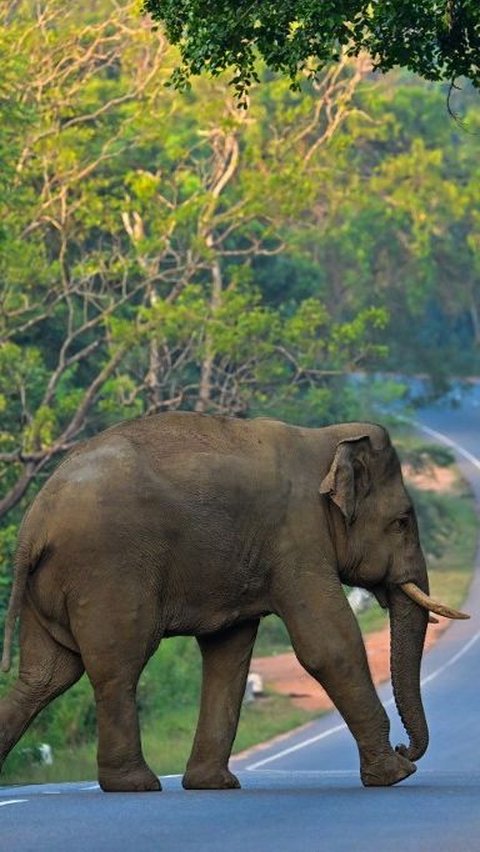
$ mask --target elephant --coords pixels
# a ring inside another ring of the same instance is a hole
[[[162,786],[143,758],[136,702],[137,683],[144,666],[164,637],[194,635],[201,650],[203,676],[198,724],[182,784],[187,789],[220,789],[240,786],[228,765],[237,725],[259,619],[273,612],[284,621],[300,664],[325,688],[358,744],[361,780],[365,786],[391,786],[412,774],[429,741],[420,690],[420,664],[430,610],[449,617],[468,617],[431,599],[413,505],[404,486],[398,457],[385,427],[360,421],[307,429],[267,418],[246,419],[189,412],[166,412],[120,423],[71,449],[37,495],[20,526],[12,591],[6,621],[2,669],[9,670],[14,626],[20,617],[20,655],[18,679],[0,703],[0,765],[39,711],[87,672],[95,696],[98,733],[98,778],[103,791],[152,791]],[[359,626],[346,598],[342,584],[370,589],[391,615],[391,674],[397,707],[410,742],[393,749],[389,740],[389,721],[373,685]]]

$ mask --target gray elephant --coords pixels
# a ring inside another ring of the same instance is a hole
[[[159,790],[159,782],[142,757],[135,693],[140,673],[162,638],[181,634],[196,636],[203,656],[203,681],[199,722],[183,782],[186,788],[225,788],[239,786],[228,765],[259,618],[276,612],[286,623],[298,660],[329,694],[359,745],[361,780],[366,785],[391,785],[410,775],[427,747],[428,734],[419,687],[419,672],[429,609],[451,617],[463,617],[428,598],[428,580],[413,507],[403,484],[399,462],[385,428],[367,423],[348,423],[311,430],[267,419],[246,420],[179,412],[125,422],[76,447],[63,461],[35,499],[21,526],[15,563],[15,578],[7,617],[2,667],[9,670],[14,623],[20,614],[20,663],[18,680],[0,703],[0,761],[4,759],[38,712],[86,672],[93,686],[97,710],[99,783],[105,791]],[[373,686],[359,627],[342,590],[342,583],[369,588],[391,612],[392,678],[398,709],[409,737],[409,745],[391,749],[388,718]]]

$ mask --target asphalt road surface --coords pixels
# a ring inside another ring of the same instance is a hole
[[[480,850],[480,556],[479,565],[465,608],[472,616],[470,621],[454,622],[434,649],[426,655],[423,666],[423,691],[432,744],[414,776],[394,788],[365,789],[360,785],[356,747],[339,714],[333,713],[268,746],[262,747],[231,763],[243,783],[240,791],[204,792],[182,791],[179,777],[162,777],[163,794],[103,794],[95,783],[0,788],[0,852],[98,852],[158,850],[162,852],[193,850],[200,852],[352,852],[394,850],[405,852],[470,852]],[[448,412],[433,408],[422,412],[421,421],[437,440],[453,440],[461,466],[475,489],[480,505],[480,408],[472,397],[462,407]],[[401,742],[405,739],[387,686],[379,691],[392,720],[392,742]]]

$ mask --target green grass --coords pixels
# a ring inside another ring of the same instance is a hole
[[[41,765],[22,755],[25,741],[23,740],[7,758],[0,777],[2,785],[27,784],[91,780],[95,780],[97,776],[96,759],[95,761],[96,744],[92,742],[69,749],[64,748],[54,749],[54,762],[52,766]],[[35,741],[40,742],[38,736]]]
[[[461,607],[467,595],[471,579],[477,545],[478,525],[479,520],[472,497],[465,495],[456,498],[446,497],[450,504],[451,517],[455,520],[449,532],[443,552],[439,558],[431,558],[429,564],[429,572],[431,592],[433,597],[438,598],[454,607]]]
[[[365,635],[369,633],[381,630],[389,624],[389,618],[388,613],[375,602],[371,608],[357,615],[357,619],[363,634]]]
[[[268,656],[291,651],[291,644],[288,632],[284,624],[278,616],[271,615],[262,619],[259,628],[255,645],[254,652],[254,656]]]

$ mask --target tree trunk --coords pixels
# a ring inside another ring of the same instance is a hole
[[[207,330],[205,338],[205,356],[202,363],[198,398],[194,409],[199,412],[205,412],[208,408],[211,399],[212,391],[212,376],[215,353],[214,352],[211,337]],[[219,260],[215,260],[212,265],[212,290],[210,306],[213,313],[220,303],[222,291],[222,278]]]

